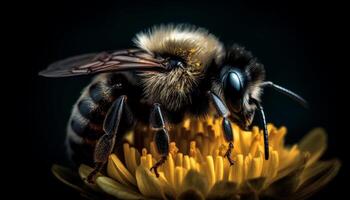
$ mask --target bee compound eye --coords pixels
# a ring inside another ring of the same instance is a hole
[[[226,87],[230,88],[230,89],[232,93],[236,93],[238,96],[241,92],[242,93],[243,88],[243,84],[241,78],[237,73],[233,72],[229,72],[226,78],[225,85],[226,83]]]
[[[244,76],[240,70],[238,69],[232,69],[234,70],[229,70],[223,77],[222,81],[224,94],[225,96],[226,101],[230,108],[236,112],[240,111],[241,110],[243,95],[244,97],[245,87],[245,80]]]

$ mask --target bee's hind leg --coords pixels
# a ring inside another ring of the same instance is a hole
[[[98,172],[100,172],[107,161],[109,156],[112,152],[114,148],[115,140],[117,135],[120,122],[124,112],[128,112],[126,105],[126,96],[124,95],[117,98],[113,103],[109,109],[106,115],[103,125],[103,129],[105,133],[98,141],[95,147],[94,158],[95,167],[93,171],[89,174],[87,178],[88,182],[93,183],[95,177]]]
[[[230,143],[229,144],[228,148],[225,154],[225,158],[226,156],[231,166],[232,164],[233,166],[234,162],[231,155],[234,147],[233,143],[234,141],[234,137],[233,130],[231,126],[230,119],[229,121],[228,117],[230,114],[230,112],[223,101],[221,100],[219,96],[212,92],[209,92],[209,94],[214,105],[218,113],[222,118],[223,116],[222,126],[224,134],[225,140]]]
[[[150,118],[150,122],[152,129],[156,131],[155,138],[154,138],[157,148],[158,152],[161,154],[161,158],[152,166],[150,170],[154,170],[156,176],[159,177],[159,172],[158,174],[157,168],[163,164],[166,160],[169,152],[169,135],[167,130],[166,130],[164,118],[160,107],[160,104],[156,103],[153,106],[153,110],[152,110]]]

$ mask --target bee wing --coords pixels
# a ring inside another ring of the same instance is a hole
[[[165,66],[163,64],[163,60],[159,59],[155,59],[152,55],[140,49],[127,49],[118,51],[87,54],[77,56],[65,59],[54,63],[48,66],[48,68],[40,72],[39,71],[39,75],[47,77],[63,77],[92,74],[102,72],[122,71],[131,70],[158,70],[165,69]]]

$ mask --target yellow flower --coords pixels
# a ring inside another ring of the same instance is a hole
[[[61,180],[77,189],[86,196],[93,198],[93,196],[106,194],[121,199],[260,199],[265,197],[277,199],[305,199],[329,182],[339,171],[340,165],[339,160],[323,161],[317,161],[326,149],[327,145],[327,136],[322,128],[316,128],[303,138],[301,142],[290,147],[284,145],[284,139],[287,131],[285,127],[277,128],[270,124],[268,126],[271,156],[269,160],[264,160],[262,132],[257,127],[253,127],[252,131],[243,131],[233,124],[234,134],[234,149],[232,157],[236,164],[230,166],[228,160],[224,156],[227,149],[227,144],[223,137],[220,119],[209,118],[205,120],[186,119],[182,124],[172,127],[170,133],[171,141],[169,154],[165,163],[158,170],[160,175],[158,179],[150,169],[160,157],[156,150],[152,131],[145,126],[137,126],[128,143],[124,143],[123,152],[117,152],[109,157],[106,174],[99,174],[94,185],[82,182],[93,169],[85,165],[81,165],[79,169],[80,181],[77,175],[73,179],[74,173],[65,168],[55,165],[52,172]]]

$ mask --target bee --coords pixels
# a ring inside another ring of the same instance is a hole
[[[89,181],[93,181],[94,177],[104,166],[116,143],[137,122],[150,123],[150,127],[155,131],[155,144],[161,157],[151,168],[158,177],[157,168],[164,163],[169,152],[169,145],[168,124],[175,124],[181,122],[185,115],[200,117],[208,115],[211,107],[216,109],[218,116],[223,117],[222,124],[224,136],[229,145],[225,155],[230,164],[234,164],[231,155],[234,145],[234,136],[231,122],[246,130],[251,126],[256,111],[263,127],[265,154],[265,159],[269,159],[268,136],[265,116],[261,101],[262,92],[265,87],[269,87],[289,96],[303,105],[307,105],[305,100],[293,92],[271,82],[265,80],[265,68],[249,51],[237,44],[226,48],[215,36],[204,29],[188,25],[162,25],[137,34],[133,41],[137,48],[75,56],[52,64],[39,74],[46,77],[64,77],[97,74],[93,81],[85,88],[73,108],[67,130],[67,136],[68,146],[72,159],[79,163],[86,162],[95,164],[94,170],[88,177]]]

